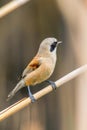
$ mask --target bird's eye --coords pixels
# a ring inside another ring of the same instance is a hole
[[[51,52],[55,50],[53,49],[55,49],[57,45],[57,41],[55,42],[50,46],[50,50]]]

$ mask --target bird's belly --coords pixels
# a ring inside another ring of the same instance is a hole
[[[53,71],[53,68],[51,66],[45,65],[44,64],[39,67],[39,68],[32,72],[27,75],[24,80],[25,80],[25,82],[26,86],[31,85],[32,85],[32,86],[40,83],[44,81],[50,77]]]

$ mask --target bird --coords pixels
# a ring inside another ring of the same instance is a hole
[[[10,93],[9,92],[8,98],[7,100],[11,99],[20,89],[27,86],[28,88],[28,93],[31,100],[31,102],[35,102],[36,100],[33,95],[30,89],[31,86],[36,86],[34,85],[39,84],[45,81],[49,83],[50,85],[51,83],[52,88],[55,89],[56,89],[56,84],[52,81],[48,80],[52,74],[55,68],[56,63],[57,59],[57,53],[56,55],[58,45],[61,43],[62,43],[62,41],[58,41],[57,39],[53,37],[49,37],[49,38],[44,39],[41,43],[39,47],[39,49],[36,55],[27,66],[23,72],[22,74],[22,78],[21,79]]]

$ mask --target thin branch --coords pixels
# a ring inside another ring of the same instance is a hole
[[[31,99],[29,98],[25,98],[12,105],[4,110],[0,112],[0,121],[1,121],[12,115],[22,109],[27,106],[31,103]],[[87,71],[87,64],[85,65],[84,65],[66,75],[55,82],[57,86],[57,88],[64,84],[65,83],[69,81],[78,76],[86,71]],[[54,90],[52,89],[51,85],[50,85],[45,88],[34,94],[35,99],[37,100],[42,97],[51,92],[52,91]]]
[[[31,0],[14,0],[12,1],[0,8],[0,18],[1,18],[6,15],[13,11],[19,7],[30,1]]]

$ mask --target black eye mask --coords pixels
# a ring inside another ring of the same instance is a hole
[[[50,52],[53,52],[57,45],[57,42],[54,42],[50,47]]]

